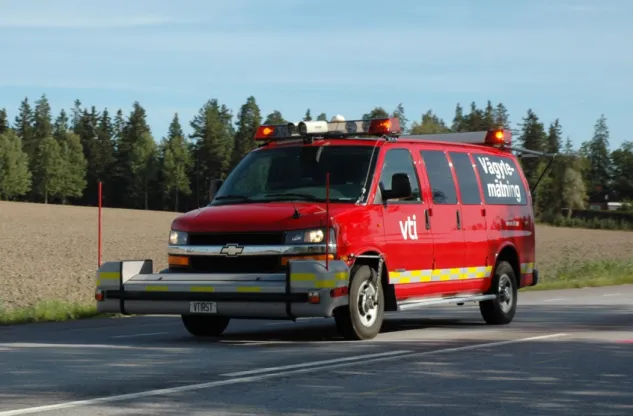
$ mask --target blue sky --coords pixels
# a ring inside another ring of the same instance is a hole
[[[457,101],[466,107],[474,100],[482,107],[488,99],[505,103],[515,124],[531,107],[546,124],[559,116],[564,129],[576,145],[591,137],[595,121],[603,112],[608,118],[612,148],[633,137],[628,129],[633,108],[633,0],[444,0],[345,1],[339,0],[112,0],[108,1],[68,0],[0,0],[0,108],[5,107],[13,121],[20,101],[27,95],[32,102],[45,92],[56,115],[61,108],[71,109],[74,99],[114,112],[120,107],[127,114],[136,99],[148,110],[148,120],[157,139],[165,135],[173,113],[178,112],[187,133],[190,119],[208,98],[217,98],[236,112],[249,95],[254,95],[264,114],[278,108],[287,119],[300,119],[308,106],[314,115],[323,112],[357,118],[378,104],[391,111],[401,101],[410,120],[417,120],[430,108],[450,123]]]

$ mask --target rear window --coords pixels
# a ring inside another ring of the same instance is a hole
[[[527,205],[527,193],[522,180],[520,172],[520,168],[516,166],[515,160],[509,157],[485,155],[486,154],[473,154],[482,184],[485,202],[492,205]]]

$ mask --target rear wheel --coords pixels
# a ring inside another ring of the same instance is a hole
[[[221,335],[227,327],[230,321],[230,318],[222,316],[211,316],[189,315],[182,315],[181,317],[185,327],[189,333],[197,337],[212,337]]]
[[[351,282],[349,288],[349,304],[345,306],[337,308],[334,312],[334,316],[336,324],[338,330],[345,339],[352,340],[366,340],[375,338],[379,333],[382,326],[384,314],[384,294],[378,277],[375,284],[373,278],[377,272],[368,265],[353,266],[351,277]]]
[[[481,314],[486,323],[493,325],[498,325],[509,324],[513,319],[516,312],[518,295],[517,281],[514,269],[507,261],[502,261],[497,264],[490,288],[489,293],[498,295],[496,299],[492,300],[483,301],[479,303]]]

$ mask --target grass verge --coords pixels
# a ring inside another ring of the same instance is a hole
[[[536,291],[562,289],[568,289],[588,287],[597,287],[612,286],[626,284],[633,284],[633,260],[629,261],[616,261],[604,260],[602,261],[594,261],[582,263],[573,263],[566,265],[562,265],[555,269],[541,272],[540,280],[537,286],[520,289],[523,291]]]
[[[0,310],[0,325],[4,325],[21,324],[37,322],[58,322],[91,318],[117,316],[114,314],[101,314],[96,311],[96,307],[93,305],[67,302],[55,300],[49,300],[37,304],[31,307],[18,309],[9,311]]]
[[[536,291],[590,287],[612,286],[626,284],[633,284],[633,260],[627,262],[617,261],[599,261],[562,265],[552,270],[545,270],[541,272],[541,280],[537,286],[524,288],[520,291]],[[98,314],[94,305],[90,304],[69,303],[64,301],[50,300],[38,304],[32,307],[10,311],[4,311],[0,309],[0,325],[21,324],[35,322],[55,322],[102,317],[116,317],[121,315],[115,314]]]

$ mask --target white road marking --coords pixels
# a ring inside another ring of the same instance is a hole
[[[169,333],[167,332],[156,332],[152,333],[133,334],[129,335],[121,335],[113,336],[110,338],[131,338],[147,336],[160,335],[164,335]]]
[[[566,300],[566,298],[552,298],[554,299],[548,299],[542,301],[544,302],[550,302]]]
[[[21,348],[43,348],[66,349],[114,349],[137,350],[149,350],[177,352],[193,352],[196,350],[192,348],[170,347],[152,347],[144,346],[122,345],[94,344],[61,344],[29,343],[19,343],[1,343],[0,348],[18,349]]]
[[[0,411],[0,416],[15,416],[85,406],[96,405],[104,403],[121,401],[133,399],[206,389],[228,385],[255,382],[270,378],[281,377],[318,370],[326,370],[356,365],[360,361],[346,362],[341,362],[345,359],[332,360],[338,363],[314,367],[314,363],[305,363],[310,367],[269,373],[197,384],[118,395],[33,407],[4,411]],[[371,360],[372,364],[378,362],[404,358],[410,358],[445,353],[479,349],[561,337],[569,335],[565,333],[556,333],[547,335],[504,341],[480,344],[415,353],[411,353],[379,357]]]
[[[372,354],[368,354],[351,357],[338,358],[334,359],[310,362],[291,365],[264,368],[230,373],[220,374],[221,376],[230,377],[238,377],[271,372],[276,371],[283,371],[298,368],[305,368],[319,366],[326,366],[329,364],[339,363],[353,361],[357,361],[374,360],[375,358],[407,354],[411,353],[414,351],[406,350],[398,350],[389,352]]]

